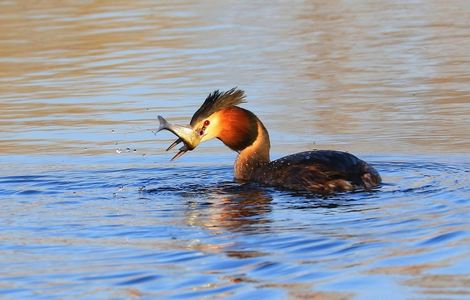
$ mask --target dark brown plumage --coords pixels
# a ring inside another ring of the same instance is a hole
[[[317,150],[302,152],[287,156],[263,165],[256,169],[253,177],[258,179],[261,183],[272,186],[281,186],[288,189],[297,190],[308,190],[323,194],[358,189],[364,189],[368,190],[380,184],[381,179],[377,171],[365,162],[353,155],[345,152],[328,150]]]

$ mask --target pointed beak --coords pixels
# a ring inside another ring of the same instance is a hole
[[[179,152],[170,160],[174,160],[178,158],[188,151],[192,150],[197,147],[201,140],[200,135],[195,132],[191,126],[185,126],[174,124],[170,124],[166,119],[159,115],[158,118],[160,125],[157,131],[158,132],[162,130],[167,130],[178,136],[178,139],[169,146],[166,150],[167,152],[173,148],[182,142],[185,144],[179,149]]]
[[[184,146],[183,146],[179,149],[178,153],[171,158],[171,161],[175,160],[180,157],[188,151],[189,151],[189,150],[185,144]]]
[[[169,151],[170,150],[183,141],[181,138],[179,138],[173,142],[166,150],[167,151]]]

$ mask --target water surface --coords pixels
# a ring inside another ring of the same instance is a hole
[[[55,3],[3,1],[0,6],[0,148],[0,294],[2,298],[247,298],[325,298],[329,299],[372,298],[468,298],[470,294],[470,155],[470,74],[470,7],[467,1],[399,1],[377,4],[361,1],[320,1],[264,3],[115,1]],[[235,87],[244,88],[249,98],[244,106],[258,114],[270,132],[273,158],[308,149],[336,149],[349,151],[371,162],[381,173],[385,184],[375,192],[357,192],[323,197],[234,182],[231,168],[235,155],[217,141],[207,143],[173,163],[164,149],[174,138],[168,133],[154,134],[158,113],[175,122],[186,123],[210,91]]]

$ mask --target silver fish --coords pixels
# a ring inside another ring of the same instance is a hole
[[[183,141],[184,145],[179,149],[179,152],[170,160],[173,160],[181,156],[188,151],[193,150],[200,142],[200,136],[192,127],[174,124],[169,123],[166,119],[161,116],[157,116],[160,123],[159,127],[157,131],[158,132],[162,130],[167,130],[178,136],[178,139],[169,146],[166,150],[167,151],[171,149]]]

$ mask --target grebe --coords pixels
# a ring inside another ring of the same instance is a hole
[[[270,141],[268,132],[262,122],[251,112],[237,105],[245,102],[245,94],[242,90],[234,88],[225,92],[215,91],[210,93],[202,105],[193,115],[189,126],[174,125],[167,122],[163,117],[159,116],[160,126],[157,132],[161,130],[168,130],[179,136],[177,140],[167,148],[167,151],[183,141],[182,146],[172,160],[197,147],[200,143],[217,137],[227,146],[238,153],[234,166],[234,178],[241,181],[255,182],[266,185],[301,191],[302,190],[324,194],[361,189],[369,190],[381,184],[381,178],[378,172],[370,165],[351,154],[345,152],[329,150],[318,150],[302,152],[286,156],[270,162]]]

